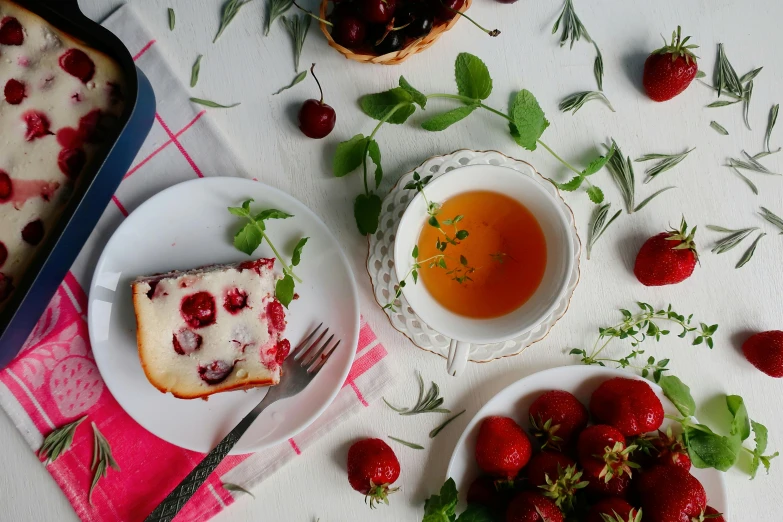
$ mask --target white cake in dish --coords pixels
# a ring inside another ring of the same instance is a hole
[[[137,324],[137,339],[140,359],[147,378],[158,389],[183,399],[206,398],[215,393],[232,390],[275,385],[280,381],[282,364],[290,349],[290,344],[283,336],[286,324],[284,307],[274,297],[277,276],[273,273],[274,259],[260,259],[231,265],[216,265],[183,272],[176,271],[165,274],[139,278],[131,284]]]
[[[8,301],[12,292],[61,214],[80,179],[86,178],[94,159],[119,131],[119,120],[124,108],[125,79],[120,66],[109,57],[62,32],[34,14],[7,0],[0,0],[0,312]]]

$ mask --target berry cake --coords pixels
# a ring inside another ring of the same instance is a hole
[[[231,265],[215,265],[183,272],[174,271],[166,274],[138,278],[131,284],[137,324],[137,339],[140,359],[147,378],[158,389],[183,399],[204,398],[219,392],[278,384],[281,376],[281,366],[290,349],[289,341],[283,338],[286,322],[284,308],[274,295],[277,276],[273,273],[274,259],[260,259]]]
[[[36,15],[7,0],[0,0],[0,312],[34,256],[36,251],[58,219],[80,177],[111,137],[117,133],[124,105],[122,97],[125,81],[120,67],[110,58],[61,32]]]

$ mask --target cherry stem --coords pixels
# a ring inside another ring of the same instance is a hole
[[[441,0],[440,1],[443,7],[452,12],[467,19],[477,27],[490,36],[495,37],[502,33],[497,29],[489,30],[483,27],[470,17],[462,12],[454,9],[448,6]]]
[[[318,86],[320,94],[320,99],[319,104],[323,106],[324,98],[323,91],[320,83],[317,77],[314,72],[315,63],[313,63],[310,70],[311,74],[315,80]]]
[[[333,27],[332,23],[317,16],[308,10],[303,8],[300,6],[294,1],[293,0],[293,5],[311,17],[328,26]]]

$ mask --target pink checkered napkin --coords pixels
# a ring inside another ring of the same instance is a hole
[[[179,182],[216,173],[246,173],[230,153],[212,154],[213,150],[230,151],[206,114],[188,101],[189,94],[167,66],[160,45],[150,36],[130,7],[126,5],[113,14],[105,23],[134,54],[136,62],[154,85],[159,109],[152,132],[104,215],[18,357],[0,373],[0,404],[36,452],[46,435],[56,428],[87,414],[108,440],[121,471],[110,470],[94,490],[92,506],[88,503],[93,436],[89,421],[79,425],[71,448],[47,468],[69,499],[80,519],[87,521],[141,521],[198,462],[203,455],[175,447],[146,431],[126,414],[106,388],[94,362],[88,338],[85,291],[101,248],[121,221],[133,209],[160,190]],[[368,325],[362,323],[356,358],[345,383],[331,407],[306,430],[284,443],[257,454],[227,457],[178,517],[179,521],[206,521],[235,501],[231,493],[221,486],[226,481],[251,490],[291,459],[296,458],[325,433],[376,401],[395,376],[386,351]]]

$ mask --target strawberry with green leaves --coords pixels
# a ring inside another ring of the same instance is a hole
[[[609,497],[598,502],[591,507],[586,518],[585,522],[642,522],[642,511],[635,508],[625,500],[617,497]]]
[[[550,448],[560,450],[569,447],[576,439],[581,431],[586,427],[588,420],[588,412],[584,405],[571,393],[561,390],[551,390],[538,397],[531,405],[528,412],[531,426],[531,431],[534,436],[541,444],[542,449]]]
[[[670,100],[685,90],[697,75],[698,69],[697,58],[691,51],[699,46],[691,44],[686,45],[691,36],[681,39],[681,29],[678,25],[677,31],[673,33],[671,43],[667,45],[664,38],[664,47],[653,51],[645,62],[643,76],[643,86],[650,99],[659,102]]]
[[[526,467],[528,484],[540,489],[539,493],[554,501],[557,506],[566,513],[573,510],[575,506],[577,493],[588,485],[588,481],[582,480],[582,472],[577,470],[576,462],[564,454],[556,452],[544,451],[533,456]]]
[[[381,502],[388,504],[388,495],[399,489],[390,486],[400,477],[400,464],[393,450],[382,439],[372,438],[358,441],[349,448],[347,460],[347,469],[349,482],[352,488],[365,495],[365,500],[369,499],[370,508]]]
[[[684,217],[679,228],[660,233],[648,239],[643,245],[637,255],[634,268],[634,274],[641,283],[646,286],[661,286],[679,283],[691,276],[698,260],[698,255],[694,241],[696,227],[689,231]]]
[[[626,475],[630,477],[634,468],[639,468],[638,464],[629,460],[632,452],[636,449],[635,445],[626,447],[625,437],[620,431],[610,425],[595,425],[586,428],[579,436],[577,449],[579,462],[583,468],[586,478],[600,479],[606,483]]]

